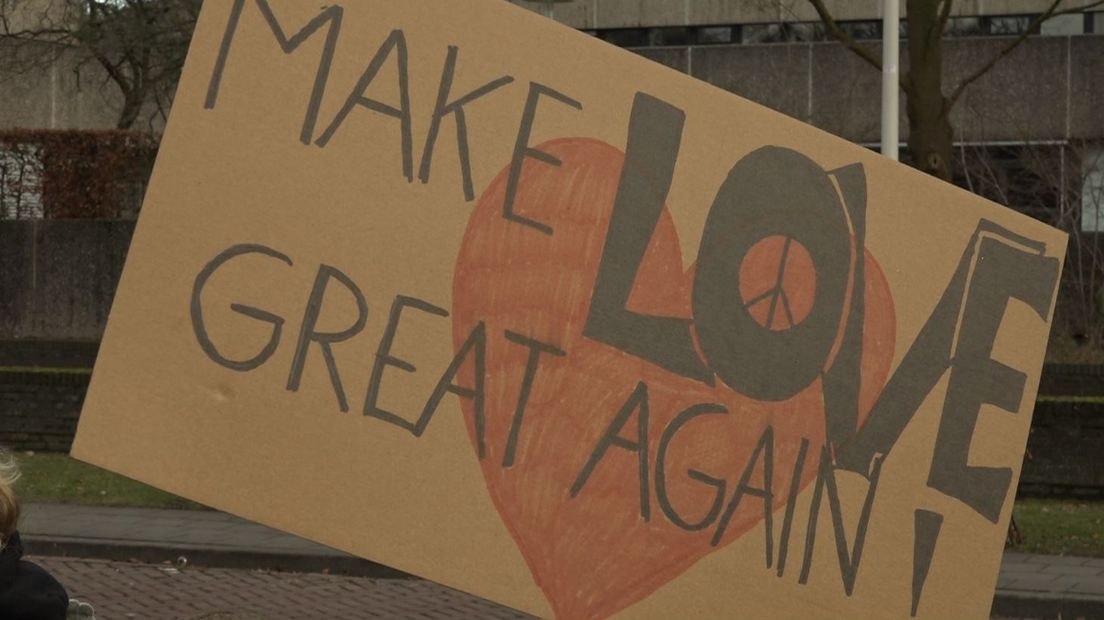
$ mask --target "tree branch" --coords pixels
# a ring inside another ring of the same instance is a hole
[[[941,32],[946,32],[946,26],[949,20],[953,4],[953,0],[944,0],[939,18],[939,24]]]
[[[861,45],[852,37],[840,28],[838,24],[825,6],[822,0],[808,0],[818,14],[828,33],[850,51],[880,71],[882,70],[881,60],[868,48]]]
[[[1055,17],[1062,15],[1081,12],[1104,4],[1104,0],[1095,0],[1074,8],[1058,10],[1059,6],[1064,0],[1053,0],[1047,10],[1032,20],[1021,34],[1011,41],[986,63],[962,80],[947,100],[947,108],[953,107],[969,85],[979,79],[989,71],[1000,61],[1026,41],[1032,32],[1044,22]]]

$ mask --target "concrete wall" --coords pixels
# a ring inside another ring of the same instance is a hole
[[[551,3],[545,0],[510,0],[515,4],[546,14],[550,11],[554,19],[576,28],[595,29],[691,25],[818,21],[818,17],[808,0],[556,0]],[[955,16],[986,16],[1042,13],[1052,3],[1048,0],[958,0],[952,8]],[[837,20],[868,20],[882,18],[882,0],[826,0],[825,5]],[[901,16],[906,15],[905,0],[899,0]]]
[[[127,221],[48,220],[44,221],[0,221],[0,330],[0,340],[29,339],[54,340],[98,340],[102,334],[135,224]]]
[[[83,58],[77,52],[46,43],[15,43],[0,39],[0,111],[0,129],[16,127],[63,129],[106,129],[115,128],[122,98],[115,84],[108,80],[96,63]],[[26,69],[18,73],[14,68]]]
[[[641,49],[640,54],[848,139],[865,143],[877,143],[879,134],[880,74],[836,43],[695,46]],[[1103,137],[1104,128],[1104,35],[1033,37],[971,87],[956,107],[954,121],[960,141],[1013,141]],[[115,126],[121,98],[114,84],[105,79],[95,63],[83,62],[74,50],[62,52],[58,62],[22,75],[0,74],[0,127],[69,128],[109,128]],[[948,86],[953,84],[996,53],[1008,40],[1001,38],[947,39],[944,59]],[[642,22],[653,23],[652,0],[631,0],[637,7],[616,14],[641,15]],[[743,7],[760,4],[751,0],[728,3],[717,0],[689,0],[694,7]],[[159,118],[150,113],[134,129],[160,129]],[[580,11],[580,1],[557,5],[557,11]],[[908,138],[903,96],[901,140]],[[0,41],[0,56],[11,51],[9,42]],[[603,3],[628,0],[591,0]],[[907,69],[907,54],[901,56]],[[667,0],[654,6],[668,6]]]
[[[636,50],[642,55],[845,138],[862,143],[879,142],[880,73],[836,43],[809,43],[805,44],[732,45],[650,48]],[[1014,141],[1104,137],[1104,34],[1066,37],[1032,37],[966,90],[952,115],[959,141]],[[1008,39],[984,38],[947,39],[944,59],[947,90],[999,51]],[[901,98],[901,140],[908,138],[905,97]]]
[[[78,22],[82,12],[82,0],[0,0],[0,8],[5,16],[7,29],[11,32],[50,30],[72,27]]]

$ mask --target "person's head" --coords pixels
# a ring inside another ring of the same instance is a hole
[[[0,548],[3,548],[15,531],[19,517],[20,507],[12,486],[19,477],[19,471],[14,457],[9,453],[0,449]]]

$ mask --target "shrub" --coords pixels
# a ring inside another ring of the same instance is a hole
[[[0,131],[0,218],[118,218],[136,213],[157,151],[157,139],[152,134],[117,130],[35,130],[16,129]]]

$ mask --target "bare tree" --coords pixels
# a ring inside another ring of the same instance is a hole
[[[970,191],[1007,205],[1068,233],[1070,237],[1052,340],[1052,351],[1061,361],[1092,362],[1104,361],[1104,292],[1104,213],[1104,147],[1099,142],[1074,140],[1067,142],[1022,143],[1002,145],[960,145],[955,149],[956,165],[960,173],[960,182]]]
[[[967,88],[987,73],[1023,43],[1044,22],[1060,15],[1081,12],[1104,4],[1104,0],[1051,0],[1041,13],[1032,18],[1020,34],[1008,40],[1003,47],[974,71],[954,84],[946,84],[944,79],[943,50],[944,35],[953,11],[954,0],[906,0],[907,47],[909,70],[901,74],[900,84],[905,96],[909,128],[908,145],[916,167],[941,179],[952,180],[954,164],[953,131],[950,113]],[[880,71],[882,66],[881,58],[873,49],[859,42],[840,26],[822,0],[807,0],[816,11],[829,35],[868,64]]]
[[[15,73],[34,71],[56,61],[60,54],[73,49],[80,55],[76,71],[81,72],[90,62],[101,69],[108,83],[113,84],[121,94],[122,104],[117,121],[117,128],[131,128],[148,105],[164,116],[175,89],[202,0],[0,0],[0,42],[9,47],[0,70]]]

